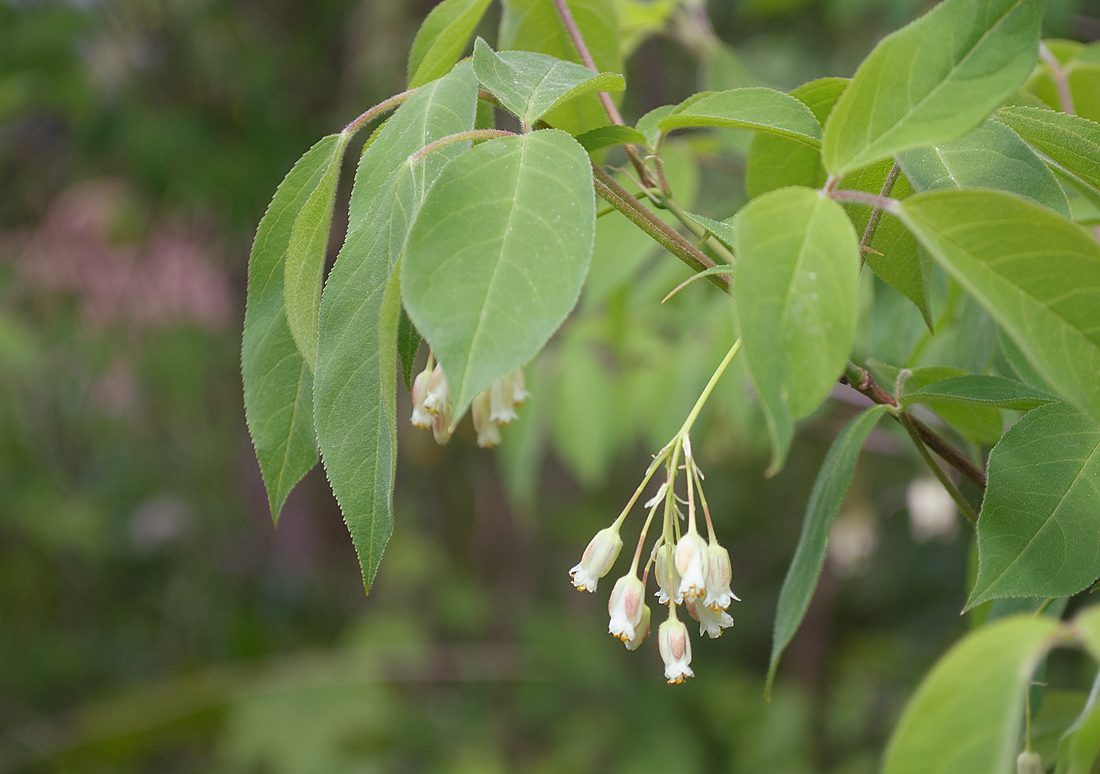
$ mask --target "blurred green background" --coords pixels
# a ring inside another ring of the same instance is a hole
[[[696,679],[666,687],[654,641],[632,654],[606,634],[606,587],[593,596],[574,591],[566,574],[592,535],[619,513],[653,452],[674,432],[733,337],[728,301],[699,282],[662,307],[657,303],[685,272],[611,218],[602,219],[590,282],[578,311],[527,373],[533,396],[494,453],[478,449],[467,426],[446,449],[402,425],[395,532],[372,594],[365,597],[352,545],[319,468],[298,485],[274,529],[244,424],[238,360],[247,257],[252,232],[281,177],[312,142],[403,87],[406,52],[433,0],[243,0],[0,1],[0,772],[659,772],[870,772],[907,694],[938,654],[961,633],[969,541],[949,523],[923,532],[906,508],[906,493],[921,467],[891,427],[874,434],[834,532],[830,559],[805,625],[785,657],[772,703],[761,700],[775,604],[816,469],[852,406],[837,399],[805,426],[784,473],[767,481],[767,439],[743,375],[732,368],[699,423],[695,443],[720,537],[734,558],[737,625],[717,641],[694,641]],[[923,0],[727,0],[708,4],[714,34],[692,4],[619,0],[630,43],[626,119],[704,88],[763,82],[787,88],[824,75],[848,75],[881,36],[928,9]],[[743,202],[743,141],[698,136],[670,143],[668,172],[678,196],[704,215],[727,217]],[[1046,34],[1088,41],[1100,37],[1100,12],[1086,1],[1049,0]],[[864,338],[902,350],[913,342],[880,328]],[[479,32],[492,41],[499,11],[492,9]]]

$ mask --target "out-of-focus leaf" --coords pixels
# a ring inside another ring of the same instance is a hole
[[[444,0],[433,8],[420,27],[410,51],[408,66],[409,88],[416,88],[446,74],[460,58],[470,38],[492,0]]]
[[[817,475],[805,513],[801,536],[780,592],[774,628],[772,649],[764,696],[769,696],[780,657],[799,627],[807,611],[825,560],[827,540],[832,524],[854,475],[859,453],[866,439],[886,410],[886,406],[875,406],[852,419],[835,439]]]
[[[595,207],[590,161],[575,139],[558,130],[543,130],[520,136],[499,138],[480,144],[448,166],[432,188],[409,235],[403,271],[403,293],[410,318],[431,345],[448,379],[456,421],[477,393],[533,357],[575,305],[591,258],[595,223]]]
[[[317,445],[313,427],[313,378],[287,326],[283,287],[284,259],[295,221],[302,208],[324,178],[340,140],[337,135],[330,135],[317,143],[298,161],[280,185],[258,228],[249,263],[248,287],[242,350],[242,367],[246,418],[267,491],[273,520],[278,521],[279,513],[289,491],[317,463]]]
[[[904,406],[919,403],[939,402],[992,407],[1022,411],[1029,411],[1042,405],[1058,401],[1057,396],[1017,381],[996,376],[971,374],[938,381],[916,390],[906,392],[899,402]]]
[[[393,527],[392,494],[396,448],[396,375],[397,331],[400,312],[400,287],[394,267],[399,262],[409,225],[426,190],[441,168],[468,146],[457,144],[428,155],[413,166],[407,161],[413,150],[442,137],[472,128],[478,85],[469,64],[422,87],[398,110],[360,160],[350,206],[350,228],[343,247],[325,285],[320,312],[320,331],[315,390],[315,425],[326,473],[356,547],[366,588],[370,588]],[[383,172],[387,179],[377,182]]]
[[[648,144],[646,136],[632,127],[613,125],[609,125],[591,130],[580,135],[576,138],[585,150],[589,152],[616,145],[627,144],[638,144],[644,146]]]
[[[994,119],[1012,128],[1029,143],[1049,157],[1065,171],[1095,189],[1100,189],[1100,125],[1087,119],[1054,111],[1023,107],[1002,108],[993,115]]]
[[[986,120],[973,131],[954,141],[904,152],[897,159],[913,187],[918,191],[946,188],[974,187],[1000,189],[1026,197],[1066,217],[1070,214],[1065,194],[1051,171],[1019,136],[1005,125]]]
[[[782,92],[760,87],[754,87],[718,92],[690,99],[656,122],[658,129],[665,134],[676,128],[705,126],[756,130],[795,140],[814,148],[820,147],[821,127],[811,110],[796,98]]]
[[[946,189],[912,196],[898,207],[899,216],[944,267],[980,302],[1058,392],[1100,420],[1100,330],[1096,311],[1100,306],[1100,245],[1080,227],[1042,207],[1006,193],[982,190]]]
[[[1100,674],[1094,681],[1085,706],[1075,721],[1066,731],[1059,742],[1055,774],[1091,774],[1097,759],[1100,755]],[[1093,630],[1100,624],[1100,618],[1097,614],[1097,608],[1093,607],[1088,609],[1078,616],[1075,622],[1077,626]]]
[[[840,205],[813,189],[794,187],[776,190],[752,200],[736,217],[738,270],[732,287],[743,343],[746,362],[763,408],[774,446],[769,476],[782,468],[793,434],[794,421],[811,413],[825,400],[849,357],[855,331],[859,266],[858,241],[850,221]]]
[[[915,22],[885,37],[862,63],[825,124],[823,155],[825,169],[837,176],[912,148],[951,141],[975,127],[1026,81],[1036,63],[1043,6],[1042,0],[945,0]]]
[[[978,523],[979,572],[967,605],[968,609],[989,599],[1010,596],[1060,597],[1072,595],[1094,583],[1100,572],[1100,425],[1068,404],[1056,403],[1034,409],[1007,432],[990,454],[988,469],[989,482]]]
[[[886,750],[884,774],[1005,774],[1017,755],[1026,691],[1034,667],[1051,646],[1060,624],[1047,617],[1020,616],[1005,619],[970,634],[942,657],[918,687],[896,727]]]
[[[575,47],[551,0],[504,0],[498,48],[532,51],[579,63],[580,59]],[[618,17],[614,0],[566,0],[567,5],[585,41],[595,65],[601,72],[624,73],[620,44]],[[576,135],[610,122],[597,96],[590,94],[565,104],[546,115],[545,119],[550,125]]]

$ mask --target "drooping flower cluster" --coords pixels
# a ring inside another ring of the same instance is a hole
[[[694,461],[689,437],[685,428],[658,454],[643,481],[617,520],[592,538],[579,563],[569,571],[576,588],[595,592],[598,580],[610,571],[622,547],[619,529],[647,483],[663,462],[666,469],[666,480],[645,506],[648,512],[628,573],[617,580],[609,599],[609,632],[623,641],[628,650],[635,650],[649,633],[651,610],[644,602],[646,584],[651,568],[656,578],[658,603],[669,606],[668,618],[658,628],[658,647],[665,665],[665,677],[671,685],[691,676],[691,645],[687,628],[676,614],[681,605],[699,625],[699,634],[715,638],[734,623],[727,611],[731,602],[740,600],[731,590],[732,570],[728,551],[718,543],[702,488],[703,474]],[[659,509],[662,513],[662,532],[653,545],[640,580],[637,573],[648,531]],[[707,528],[708,540],[699,535],[696,518],[696,498],[701,507]],[[676,494],[676,478],[680,469],[686,473],[686,499]]]
[[[471,413],[479,445],[483,448],[492,448],[501,442],[500,428],[518,417],[515,408],[522,405],[529,395],[525,388],[523,370],[516,370],[496,380],[489,388],[482,391],[472,400]],[[417,428],[432,429],[436,442],[443,446],[449,441],[455,426],[460,419],[452,417],[452,406],[447,382],[440,365],[434,363],[434,356],[430,352],[425,369],[416,376],[412,386],[412,399],[413,407],[411,422]]]

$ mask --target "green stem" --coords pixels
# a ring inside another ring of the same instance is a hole
[[[971,505],[962,495],[944,471],[935,461],[925,445],[910,416],[903,412],[898,419],[909,434],[915,446],[927,465],[944,487],[963,513],[973,524],[977,525],[978,517]]]
[[[730,363],[739,351],[742,343],[739,337],[719,365],[701,394],[678,433],[678,437],[682,437],[688,434],[702,409],[717,383]],[[679,447],[677,444],[677,452]]]

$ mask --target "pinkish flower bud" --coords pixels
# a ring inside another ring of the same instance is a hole
[[[432,372],[428,382],[428,391],[424,401],[425,410],[434,415],[441,414],[450,414],[450,407],[449,388],[441,366],[437,364]]]
[[[655,575],[660,591],[655,592],[660,604],[665,605],[675,596],[674,602],[680,605],[683,601],[683,596],[679,590],[680,580],[675,566],[673,546],[663,543],[657,550],[655,561]]]
[[[574,586],[580,590],[596,591],[598,580],[607,574],[614,563],[622,546],[622,541],[616,527],[607,527],[596,534],[584,551],[581,561],[569,571]]]
[[[686,677],[694,676],[690,668],[691,650],[687,628],[682,622],[675,618],[670,618],[660,625],[658,633],[658,643],[660,653],[665,665],[665,676],[669,684],[682,683]]]
[[[474,399],[471,406],[471,410],[474,427],[477,432],[477,441],[479,446],[483,448],[491,448],[501,443],[501,438],[498,425],[490,418],[490,390],[482,390]]]
[[[446,445],[449,441],[451,436],[450,421],[450,414],[449,410],[445,413],[440,413],[432,416],[432,428],[434,437],[438,445]]]
[[[428,385],[431,375],[430,370],[426,369],[415,377],[411,392],[413,408],[411,419],[413,426],[420,428],[429,428],[432,424],[432,417],[425,407],[424,402],[428,392]]]
[[[611,594],[609,602],[609,613],[610,617],[609,632],[625,642],[631,642],[635,637],[635,630],[640,625],[644,606],[644,586],[635,574],[622,576],[617,582]]]
[[[650,630],[651,612],[648,605],[642,605],[642,612],[639,623],[635,626],[634,635],[631,639],[624,641],[625,646],[628,650],[632,651],[636,650],[649,634]]]
[[[728,551],[714,541],[708,545],[708,558],[706,582],[706,597],[703,604],[713,611],[727,609],[732,600],[741,601],[730,589],[732,574],[730,559]]]
[[[696,531],[690,531],[682,535],[675,548],[675,567],[680,576],[679,592],[686,598],[692,598],[702,596],[706,591],[706,578],[708,566],[708,550],[706,542]]]

